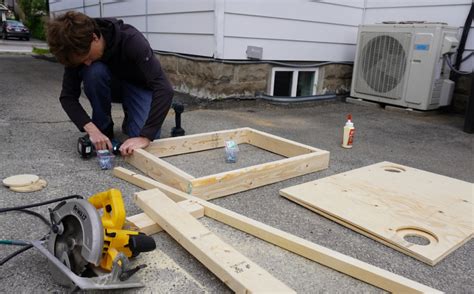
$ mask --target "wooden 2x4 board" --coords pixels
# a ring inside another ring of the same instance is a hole
[[[472,238],[474,230],[473,184],[444,176],[389,162],[383,162],[325,178],[280,190],[281,195],[345,226],[431,265],[435,264]]]

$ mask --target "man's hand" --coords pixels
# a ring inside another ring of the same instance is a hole
[[[90,122],[85,125],[84,124],[84,129],[88,134],[91,141],[93,143],[96,150],[103,150],[107,149],[112,150],[112,144],[109,138],[102,133],[92,122]]]
[[[121,155],[124,156],[131,155],[135,149],[141,148],[145,148],[150,144],[150,140],[148,138],[142,137],[133,137],[135,138],[130,138],[123,142],[119,150],[121,151]]]

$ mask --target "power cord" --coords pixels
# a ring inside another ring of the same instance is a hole
[[[472,74],[472,72],[462,71],[458,70],[453,66],[451,61],[451,57],[450,57],[452,53],[447,53],[443,55],[443,56],[445,60],[448,65],[449,68],[454,72],[459,75],[468,75]]]
[[[48,219],[42,215],[36,212],[26,209],[29,208],[43,206],[49,204],[59,202],[70,199],[77,198],[83,199],[84,197],[77,195],[72,195],[64,197],[58,198],[42,202],[33,204],[14,207],[0,208],[0,213],[15,211],[24,213],[32,215],[39,218],[43,222],[50,228],[50,231],[39,240],[45,240],[48,236],[51,230],[52,225]],[[12,253],[0,260],[0,267],[11,259],[28,250],[33,247],[28,241],[16,240],[0,240],[0,245],[11,245],[24,246],[24,247]]]
[[[29,208],[42,206],[53,203],[75,198],[84,199],[84,197],[79,195],[72,195],[64,197],[63,197],[46,201],[38,203],[34,203],[34,204],[20,206],[14,207],[0,208],[0,213],[25,209]]]

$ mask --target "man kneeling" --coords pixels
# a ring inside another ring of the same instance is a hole
[[[58,61],[65,66],[61,93],[59,99],[64,110],[80,131],[86,131],[97,150],[112,149],[113,129],[114,123],[111,116],[112,97],[117,98],[122,102],[125,115],[122,129],[129,138],[120,147],[121,155],[131,155],[134,149],[147,147],[155,139],[159,138],[162,124],[170,107],[173,96],[173,89],[145,37],[134,27],[114,18],[91,18],[81,13],[70,11],[48,22],[47,39],[51,53],[55,55]],[[86,112],[80,103],[81,83],[92,108],[92,119]]]

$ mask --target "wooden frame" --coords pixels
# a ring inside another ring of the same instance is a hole
[[[201,199],[187,194],[142,175],[137,174],[126,169],[118,167],[113,172],[115,176],[144,189],[151,189],[156,188],[165,194],[175,202],[186,200],[193,200],[204,207],[204,215],[268,242],[321,264],[387,291],[399,293],[441,293],[440,291],[356,259],[311,242],[301,238],[244,216]]]
[[[249,128],[241,128],[237,129],[192,135],[180,137],[162,139],[154,141],[145,150],[139,149],[134,151],[133,155],[128,157],[127,161],[147,175],[160,182],[206,200],[212,199],[251,189],[327,168],[329,163],[329,152]],[[233,140],[238,144],[250,144],[262,149],[287,157],[284,159],[202,177],[196,178],[161,159],[163,157],[195,152],[223,147],[226,140]]]

